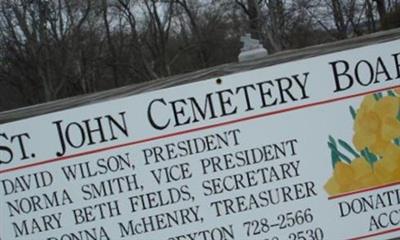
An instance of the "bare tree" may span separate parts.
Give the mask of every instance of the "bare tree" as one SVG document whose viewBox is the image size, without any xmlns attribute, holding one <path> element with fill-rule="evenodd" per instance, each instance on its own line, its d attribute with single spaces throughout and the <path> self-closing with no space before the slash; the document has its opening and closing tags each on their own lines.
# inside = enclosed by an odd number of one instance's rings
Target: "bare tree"
<svg viewBox="0 0 400 240">
<path fill-rule="evenodd" d="M 376 3 L 378 14 L 379 12 L 379 17 L 381 20 L 385 18 L 386 12 L 386 5 L 385 0 L 372 0 Z"/>
<path fill-rule="evenodd" d="M 258 39 L 272 52 L 351 37 L 388 28 L 399 26 L 400 0 L 300 0 L 296 1 L 278 0 L 150 0 L 146 1 L 128 0 L 1 0 L 0 4 L 0 81 L 2 85 L 0 97 L 0 105 L 3 109 L 37 103 L 111 88 L 195 70 L 229 62 L 236 61 L 241 45 L 239 38 L 245 33 L 250 32 L 254 38 Z"/>
<path fill-rule="evenodd" d="M 173 12 L 174 8 L 174 2 L 170 1 L 165 3 L 161 3 L 157 0 L 150 0 L 144 2 L 145 8 L 147 31 L 145 31 L 146 43 L 151 53 L 155 63 L 157 69 L 161 76 L 167 76 L 171 74 L 169 63 L 169 58 L 167 50 L 169 43 L 170 31 L 172 23 Z"/>
<path fill-rule="evenodd" d="M 263 39 L 263 35 L 262 26 L 263 21 L 261 17 L 260 9 L 260 5 L 261 1 L 255 0 L 235 0 L 235 2 L 244 12 L 247 15 L 249 24 L 249 30 L 251 34 L 251 36 L 257 39 L 261 40 Z"/>
<path fill-rule="evenodd" d="M 72 47 L 74 39 L 72 35 L 82 27 L 82 24 L 90 8 L 90 3 L 86 0 L 86 10 L 77 20 L 75 15 L 65 13 L 69 6 L 62 1 L 52 2 L 38 0 L 29 2 L 23 1 L 11 1 L 7 0 L 2 2 L 1 6 L 3 19 L 2 24 L 4 41 L 8 44 L 7 52 L 18 58 L 18 61 L 9 61 L 8 69 L 10 72 L 17 71 L 18 68 L 27 69 L 27 78 L 31 80 L 33 85 L 40 89 L 43 93 L 44 100 L 49 101 L 62 96 L 67 84 L 71 79 L 67 73 L 71 70 L 71 62 L 73 58 L 73 54 Z M 20 81 L 13 81 L 14 86 L 20 84 L 22 88 L 26 88 L 26 84 L 22 78 Z"/>
</svg>

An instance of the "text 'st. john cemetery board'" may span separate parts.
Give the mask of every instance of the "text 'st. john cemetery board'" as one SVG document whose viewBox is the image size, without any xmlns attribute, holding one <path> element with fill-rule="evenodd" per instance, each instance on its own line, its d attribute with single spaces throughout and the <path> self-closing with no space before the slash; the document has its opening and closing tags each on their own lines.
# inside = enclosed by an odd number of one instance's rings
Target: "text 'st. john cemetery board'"
<svg viewBox="0 0 400 240">
<path fill-rule="evenodd" d="M 366 238 L 387 239 L 400 235 L 400 39 L 226 76 L 219 80 L 213 79 L 39 116 L 2 125 L 0 136 L 0 239 L 30 240 L 34 239 L 57 240 L 84 239 L 177 240 L 227 240 L 234 239 L 279 240 L 362 239 Z"/>
</svg>

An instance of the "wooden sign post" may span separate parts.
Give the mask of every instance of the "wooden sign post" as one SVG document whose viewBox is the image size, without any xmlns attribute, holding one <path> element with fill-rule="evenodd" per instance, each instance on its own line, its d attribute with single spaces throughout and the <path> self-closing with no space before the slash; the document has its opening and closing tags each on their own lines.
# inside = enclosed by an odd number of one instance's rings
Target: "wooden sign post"
<svg viewBox="0 0 400 240">
<path fill-rule="evenodd" d="M 221 66 L 149 83 L 27 108 L 0 114 L 3 124 L 0 128 L 0 239 L 86 240 L 90 239 L 177 240 L 285 239 L 298 240 L 347 239 L 386 239 L 400 236 L 400 29 L 346 41 L 278 54 L 259 60 Z"/>
</svg>

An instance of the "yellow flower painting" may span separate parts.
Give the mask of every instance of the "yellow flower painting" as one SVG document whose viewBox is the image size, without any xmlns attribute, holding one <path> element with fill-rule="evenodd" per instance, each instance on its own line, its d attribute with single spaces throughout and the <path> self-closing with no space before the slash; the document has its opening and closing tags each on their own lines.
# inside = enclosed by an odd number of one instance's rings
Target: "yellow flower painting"
<svg viewBox="0 0 400 240">
<path fill-rule="evenodd" d="M 333 171 L 332 175 L 324 186 L 327 193 L 332 196 L 359 190 L 393 183 L 400 182 L 400 89 L 395 89 L 384 93 L 377 93 L 365 96 L 357 110 L 351 107 L 349 108 L 354 120 L 352 145 L 340 139 L 329 136 L 328 146 L 331 152 Z"/>
</svg>

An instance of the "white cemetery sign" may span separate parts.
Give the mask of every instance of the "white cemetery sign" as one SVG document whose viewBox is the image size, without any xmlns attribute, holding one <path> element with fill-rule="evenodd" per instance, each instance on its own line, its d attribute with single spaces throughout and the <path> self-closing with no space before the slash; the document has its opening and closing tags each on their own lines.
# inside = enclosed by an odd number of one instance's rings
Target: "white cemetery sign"
<svg viewBox="0 0 400 240">
<path fill-rule="evenodd" d="M 247 240 L 275 240 L 282 239 L 301 240 L 387 238 L 400 236 L 400 122 L 399 118 L 400 86 L 400 39 L 225 76 L 217 83 L 212 79 L 38 116 L 1 125 L 0 138 L 0 239 L 32 240 L 111 239 L 148 240 Z"/>
</svg>

